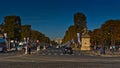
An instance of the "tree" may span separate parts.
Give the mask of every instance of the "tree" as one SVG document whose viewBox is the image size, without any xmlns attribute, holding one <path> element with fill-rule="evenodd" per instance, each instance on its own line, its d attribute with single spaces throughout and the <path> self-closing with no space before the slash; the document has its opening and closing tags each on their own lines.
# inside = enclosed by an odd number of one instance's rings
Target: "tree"
<svg viewBox="0 0 120 68">
<path fill-rule="evenodd" d="M 86 28 L 86 16 L 82 13 L 77 13 L 75 14 L 74 15 L 74 25 L 76 26 L 80 26 L 84 28 Z"/>
<path fill-rule="evenodd" d="M 31 40 L 35 41 L 33 40 L 39 40 L 43 42 L 50 43 L 52 41 L 50 39 L 40 32 L 35 30 L 31 30 Z"/>
<path fill-rule="evenodd" d="M 13 39 L 18 38 L 20 39 L 21 35 L 20 37 L 21 33 L 21 20 L 19 16 L 6 16 L 4 19 L 4 33 L 7 33 L 7 37 L 10 38 L 8 39 L 15 38 Z"/>
<path fill-rule="evenodd" d="M 107 40 L 110 39 L 111 45 L 112 45 L 116 44 L 120 42 L 120 31 L 119 33 L 120 29 L 120 20 L 109 20 L 104 23 L 106 24 L 103 24 L 101 28 L 104 32 L 104 36 Z M 109 34 L 109 35 L 108 36 L 108 34 Z"/>
<path fill-rule="evenodd" d="M 21 35 L 23 41 L 24 39 L 24 38 L 28 37 L 31 38 L 31 25 L 23 25 L 21 29 L 22 29 L 21 31 Z"/>
<path fill-rule="evenodd" d="M 99 41 L 99 45 L 110 47 L 108 46 L 113 45 L 120 45 L 120 20 L 109 20 L 105 22 L 101 27 L 101 28 L 93 30 L 92 34 L 91 35 L 91 39 L 92 45 L 94 43 L 95 44 L 96 43 L 97 45 Z"/>
<path fill-rule="evenodd" d="M 69 27 L 68 28 L 68 29 L 65 33 L 65 35 L 63 39 L 63 43 L 70 41 L 71 41 L 73 38 L 76 43 L 77 41 L 77 33 L 80 33 L 80 37 L 82 35 L 83 31 L 84 28 L 88 28 L 86 26 L 86 16 L 82 13 L 76 13 L 74 16 L 74 25 L 73 25 Z"/>
<path fill-rule="evenodd" d="M 91 41 L 92 45 L 98 45 L 96 46 L 100 45 L 101 41 L 101 30 L 99 29 L 95 29 L 91 34 Z"/>
</svg>

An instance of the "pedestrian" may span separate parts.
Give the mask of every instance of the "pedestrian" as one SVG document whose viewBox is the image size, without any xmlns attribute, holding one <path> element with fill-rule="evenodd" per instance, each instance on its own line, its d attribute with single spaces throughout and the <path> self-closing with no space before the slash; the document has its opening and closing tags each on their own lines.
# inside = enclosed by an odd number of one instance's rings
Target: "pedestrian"
<svg viewBox="0 0 120 68">
<path fill-rule="evenodd" d="M 28 46 L 28 53 L 30 56 L 31 52 L 31 48 L 32 47 Z"/>
<path fill-rule="evenodd" d="M 20 53 L 25 54 L 25 49 L 26 51 L 25 47 L 22 47 L 22 52 Z"/>
<path fill-rule="evenodd" d="M 103 53 L 105 56 L 106 47 L 103 47 Z"/>
<path fill-rule="evenodd" d="M 112 48 L 113 49 L 111 45 L 110 47 L 110 51 L 112 52 Z"/>
</svg>

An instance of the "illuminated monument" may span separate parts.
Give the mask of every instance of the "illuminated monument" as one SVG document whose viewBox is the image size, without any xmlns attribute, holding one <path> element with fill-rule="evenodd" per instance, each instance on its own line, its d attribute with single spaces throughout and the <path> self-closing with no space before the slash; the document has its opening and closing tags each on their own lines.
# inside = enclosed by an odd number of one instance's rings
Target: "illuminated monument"
<svg viewBox="0 0 120 68">
<path fill-rule="evenodd" d="M 90 50 L 91 49 L 90 46 L 90 34 L 89 36 L 88 31 L 85 27 L 83 31 L 84 31 L 82 34 L 81 40 L 82 42 L 81 46 L 81 50 Z"/>
</svg>

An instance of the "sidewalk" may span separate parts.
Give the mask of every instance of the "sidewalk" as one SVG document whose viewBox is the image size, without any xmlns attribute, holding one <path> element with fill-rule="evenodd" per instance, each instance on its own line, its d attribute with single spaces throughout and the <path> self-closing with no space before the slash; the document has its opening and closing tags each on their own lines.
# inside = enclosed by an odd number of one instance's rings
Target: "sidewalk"
<svg viewBox="0 0 120 68">
<path fill-rule="evenodd" d="M 96 56 L 107 57 L 120 57 L 120 51 L 115 51 L 113 52 L 109 51 L 105 51 L 105 54 L 100 54 L 100 52 L 98 51 L 94 52 L 96 51 L 85 51 L 87 52 L 83 52 L 81 53 L 87 54 L 92 56 Z"/>
<path fill-rule="evenodd" d="M 110 51 L 106 51 L 106 54 L 105 55 L 101 55 L 101 56 L 106 57 L 120 57 L 120 51 L 116 51 L 112 52 Z"/>
</svg>

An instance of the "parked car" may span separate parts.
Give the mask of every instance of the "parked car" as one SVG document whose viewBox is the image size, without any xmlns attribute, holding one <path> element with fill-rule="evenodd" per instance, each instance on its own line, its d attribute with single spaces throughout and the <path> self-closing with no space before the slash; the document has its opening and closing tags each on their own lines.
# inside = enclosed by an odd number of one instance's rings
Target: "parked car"
<svg viewBox="0 0 120 68">
<path fill-rule="evenodd" d="M 19 44 L 17 41 L 15 44 L 14 42 L 14 45 L 13 49 L 17 51 L 21 51 L 24 46 L 24 43 L 23 42 L 19 42 Z"/>
<path fill-rule="evenodd" d="M 7 52 L 6 40 L 2 38 L 0 38 L 0 52 Z"/>
<path fill-rule="evenodd" d="M 23 46 L 24 45 L 18 45 L 17 48 L 18 51 L 22 50 Z"/>
</svg>

